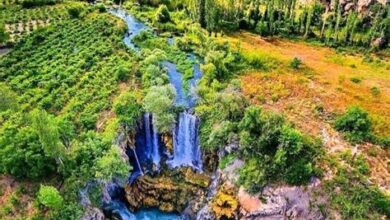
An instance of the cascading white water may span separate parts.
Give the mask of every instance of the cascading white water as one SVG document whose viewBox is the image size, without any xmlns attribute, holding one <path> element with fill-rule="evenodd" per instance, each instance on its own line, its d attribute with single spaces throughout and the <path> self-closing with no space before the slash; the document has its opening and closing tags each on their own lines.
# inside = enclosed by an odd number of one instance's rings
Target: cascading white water
<svg viewBox="0 0 390 220">
<path fill-rule="evenodd" d="M 161 158 L 160 153 L 159 134 L 157 133 L 157 129 L 153 122 L 153 116 L 149 113 L 145 113 L 144 115 L 144 119 L 145 139 L 145 148 L 144 150 L 146 153 L 147 158 L 153 162 L 153 164 L 159 167 Z"/>
<path fill-rule="evenodd" d="M 173 158 L 168 163 L 173 167 L 190 166 L 198 170 L 202 170 L 202 161 L 200 149 L 198 136 L 199 124 L 199 119 L 195 116 L 186 112 L 182 112 L 179 116 L 179 120 L 177 125 L 173 133 L 173 141 L 174 147 Z"/>
<path fill-rule="evenodd" d="M 159 136 L 157 132 L 157 129 L 154 122 L 152 127 L 153 131 L 153 139 L 152 156 L 152 160 L 155 165 L 159 168 L 160 160 L 161 160 L 159 146 Z"/>
</svg>

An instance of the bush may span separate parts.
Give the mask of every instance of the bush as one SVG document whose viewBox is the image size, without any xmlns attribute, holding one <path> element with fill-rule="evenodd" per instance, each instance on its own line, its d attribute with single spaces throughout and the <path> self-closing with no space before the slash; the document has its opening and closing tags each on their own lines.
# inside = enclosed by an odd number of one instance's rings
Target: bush
<svg viewBox="0 0 390 220">
<path fill-rule="evenodd" d="M 349 79 L 351 80 L 350 81 L 356 84 L 360 83 L 362 80 L 359 78 L 353 77 Z"/>
<path fill-rule="evenodd" d="M 19 127 L 20 122 L 15 121 L 11 121 L 3 127 L 3 130 L 0 134 L 0 172 L 10 174 L 18 178 L 25 179 L 38 179 L 54 173 L 56 169 L 55 160 L 50 157 L 46 156 L 43 148 L 39 140 L 38 134 L 36 132 L 32 127 Z"/>
<path fill-rule="evenodd" d="M 160 6 L 157 11 L 156 14 L 156 21 L 161 23 L 165 23 L 171 21 L 171 19 L 169 11 L 166 5 L 160 5 Z"/>
<path fill-rule="evenodd" d="M 300 65 L 302 64 L 302 62 L 299 58 L 295 57 L 290 63 L 290 67 L 294 69 L 299 69 Z"/>
<path fill-rule="evenodd" d="M 374 86 L 375 87 L 373 87 L 370 89 L 371 93 L 374 97 L 376 97 L 380 95 L 380 89 L 379 88 Z"/>
<path fill-rule="evenodd" d="M 350 141 L 354 143 L 359 143 L 363 141 L 367 141 L 371 136 L 372 129 L 371 128 L 371 122 L 369 118 L 368 113 L 359 107 L 353 106 L 348 109 L 347 112 L 337 118 L 334 124 L 335 129 L 345 133 L 345 137 Z"/>
<path fill-rule="evenodd" d="M 256 24 L 255 32 L 261 35 L 262 36 L 266 36 L 270 35 L 270 33 L 269 29 L 267 25 L 267 22 L 258 22 L 257 26 Z"/>
<path fill-rule="evenodd" d="M 227 155 L 222 158 L 221 159 L 219 162 L 219 167 L 220 169 L 224 169 L 237 157 L 233 154 L 229 154 Z"/>
<path fill-rule="evenodd" d="M 75 19 L 80 17 L 81 11 L 82 13 L 82 8 L 78 7 L 73 7 L 68 9 L 68 13 L 70 17 L 71 18 Z"/>
<path fill-rule="evenodd" d="M 121 82 L 128 80 L 130 76 L 130 69 L 127 69 L 129 68 L 123 66 L 119 66 L 116 71 L 115 73 L 116 79 L 119 81 L 123 81 Z"/>
<path fill-rule="evenodd" d="M 49 186 L 41 185 L 39 190 L 37 198 L 39 203 L 50 209 L 57 210 L 61 208 L 63 203 L 63 199 L 61 195 L 60 195 L 58 191 L 55 187 Z"/>
<path fill-rule="evenodd" d="M 290 126 L 284 120 L 281 116 L 264 112 L 258 107 L 252 106 L 246 109 L 245 114 L 239 125 L 240 135 L 240 145 L 242 153 L 246 162 L 241 172 L 240 181 L 246 188 L 254 190 L 269 182 L 282 180 L 291 184 L 303 184 L 307 182 L 311 176 L 316 175 L 315 160 L 321 153 L 319 144 Z"/>
<path fill-rule="evenodd" d="M 142 111 L 142 107 L 138 102 L 135 95 L 131 92 L 127 92 L 118 97 L 118 98 L 115 102 L 114 106 L 115 112 L 121 124 L 122 123 L 130 126 L 134 125 L 141 115 Z"/>
<path fill-rule="evenodd" d="M 96 5 L 97 8 L 100 13 L 103 13 L 107 11 L 107 10 L 104 4 L 102 4 L 100 3 Z"/>
</svg>

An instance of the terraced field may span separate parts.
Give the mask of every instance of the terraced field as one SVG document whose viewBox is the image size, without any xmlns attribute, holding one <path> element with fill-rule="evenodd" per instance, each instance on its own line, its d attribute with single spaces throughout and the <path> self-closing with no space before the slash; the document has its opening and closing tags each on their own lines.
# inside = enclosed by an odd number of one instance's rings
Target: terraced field
<svg viewBox="0 0 390 220">
<path fill-rule="evenodd" d="M 33 8 L 22 8 L 22 6 L 17 4 L 14 2 L 3 1 L 0 5 L 0 21 L 4 23 L 6 31 L 9 33 L 10 37 L 9 41 L 14 42 L 21 38 L 23 35 L 28 34 L 37 29 L 69 18 L 68 9 L 74 7 L 78 7 L 85 6 L 85 3 L 79 2 L 67 1 L 54 5 L 50 5 L 41 7 Z"/>
</svg>

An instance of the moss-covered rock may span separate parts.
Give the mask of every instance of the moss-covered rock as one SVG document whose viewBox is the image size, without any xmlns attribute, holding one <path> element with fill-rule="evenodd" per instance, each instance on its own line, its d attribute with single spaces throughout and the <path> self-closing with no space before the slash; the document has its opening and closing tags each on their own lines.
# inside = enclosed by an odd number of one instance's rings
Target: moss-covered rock
<svg viewBox="0 0 390 220">
<path fill-rule="evenodd" d="M 218 191 L 214 198 L 212 199 L 211 204 L 211 208 L 215 215 L 216 219 L 236 219 L 239 205 L 238 200 L 236 194 L 236 190 L 233 185 L 228 184 L 224 184 Z"/>
<path fill-rule="evenodd" d="M 138 178 L 132 185 L 128 185 L 125 187 L 126 197 L 132 210 L 136 210 L 142 207 L 145 208 L 157 208 L 163 211 L 170 212 L 182 212 L 191 201 L 197 198 L 204 197 L 204 192 L 208 186 L 210 181 L 210 177 L 204 174 L 199 174 L 195 173 L 190 169 L 183 169 L 173 172 L 169 175 L 165 174 L 161 174 L 155 177 L 147 175 Z"/>
</svg>

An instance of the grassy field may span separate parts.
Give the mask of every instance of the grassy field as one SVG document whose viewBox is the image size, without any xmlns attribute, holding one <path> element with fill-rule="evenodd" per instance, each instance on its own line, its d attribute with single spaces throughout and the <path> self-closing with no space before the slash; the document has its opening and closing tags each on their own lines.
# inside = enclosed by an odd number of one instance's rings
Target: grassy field
<svg viewBox="0 0 390 220">
<path fill-rule="evenodd" d="M 261 70 L 246 70 L 239 76 L 244 94 L 252 104 L 258 104 L 271 111 L 282 113 L 300 130 L 321 139 L 329 154 L 337 158 L 340 152 L 350 151 L 353 146 L 342 138 L 341 134 L 334 130 L 332 126 L 335 117 L 343 112 L 350 106 L 359 105 L 368 111 L 373 122 L 374 134 L 381 136 L 390 136 L 390 130 L 390 77 L 388 73 L 390 69 L 390 60 L 373 55 L 366 57 L 362 55 L 353 55 L 339 52 L 334 49 L 312 45 L 304 42 L 281 39 L 265 39 L 247 32 L 241 32 L 221 38 L 220 39 L 238 47 L 244 55 L 254 60 L 260 60 L 263 64 Z M 366 143 L 358 146 L 358 152 L 364 152 L 365 158 L 371 169 L 369 179 L 386 191 L 390 190 L 388 186 L 389 178 L 389 150 Z M 298 58 L 302 63 L 298 68 L 291 67 L 291 63 L 294 58 Z"/>
<path fill-rule="evenodd" d="M 374 132 L 379 135 L 384 136 L 390 135 L 390 111 L 387 111 L 390 107 L 390 62 L 389 58 L 369 57 L 339 53 L 334 49 L 310 45 L 306 43 L 280 39 L 264 39 L 246 32 L 242 32 L 225 38 L 234 45 L 239 45 L 244 54 L 266 60 L 271 60 L 273 64 L 264 71 L 248 71 L 241 76 L 244 93 L 255 103 L 260 103 L 274 110 L 287 113 L 290 119 L 308 132 L 314 134 L 319 134 L 321 130 L 320 124 L 316 123 L 319 115 L 330 116 L 343 112 L 348 106 L 359 105 L 369 112 L 374 123 Z M 290 62 L 295 58 L 301 59 L 302 65 L 297 69 L 290 67 Z"/>
</svg>

